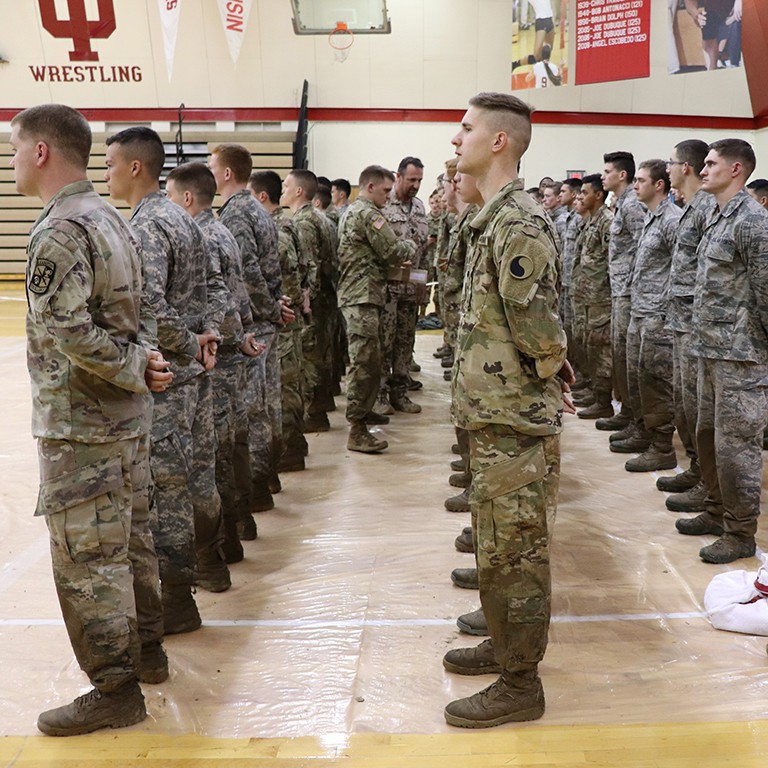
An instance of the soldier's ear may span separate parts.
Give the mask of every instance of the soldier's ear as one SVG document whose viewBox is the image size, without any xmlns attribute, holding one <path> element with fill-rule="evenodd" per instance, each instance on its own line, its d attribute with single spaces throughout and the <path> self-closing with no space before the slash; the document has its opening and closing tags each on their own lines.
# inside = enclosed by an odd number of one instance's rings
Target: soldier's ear
<svg viewBox="0 0 768 768">
<path fill-rule="evenodd" d="M 50 149 L 47 143 L 41 141 L 37 143 L 36 148 L 37 163 L 38 167 L 43 165 L 49 160 L 50 156 Z"/>
<path fill-rule="evenodd" d="M 141 173 L 142 168 L 142 164 L 140 160 L 135 159 L 131 161 L 131 176 L 135 178 Z"/>
</svg>

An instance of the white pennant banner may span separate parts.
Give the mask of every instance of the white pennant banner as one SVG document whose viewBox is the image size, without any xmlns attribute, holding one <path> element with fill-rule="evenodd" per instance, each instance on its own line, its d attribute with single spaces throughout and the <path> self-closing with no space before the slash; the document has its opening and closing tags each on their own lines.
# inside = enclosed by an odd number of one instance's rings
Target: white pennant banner
<svg viewBox="0 0 768 768">
<path fill-rule="evenodd" d="M 236 64 L 239 57 L 251 9 L 252 0 L 218 0 L 218 6 L 232 61 Z"/>
<path fill-rule="evenodd" d="M 169 83 L 171 81 L 178 30 L 180 11 L 182 0 L 158 0 L 159 11 L 160 15 Z"/>
</svg>

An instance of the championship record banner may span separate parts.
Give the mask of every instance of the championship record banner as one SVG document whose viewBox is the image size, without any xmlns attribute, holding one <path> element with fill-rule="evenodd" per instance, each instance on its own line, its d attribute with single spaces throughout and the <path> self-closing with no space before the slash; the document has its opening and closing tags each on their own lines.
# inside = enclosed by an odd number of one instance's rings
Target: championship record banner
<svg viewBox="0 0 768 768">
<path fill-rule="evenodd" d="M 648 77 L 650 72 L 649 56 L 650 0 L 576 0 L 576 61 L 575 84 L 579 85 L 628 79 Z"/>
</svg>

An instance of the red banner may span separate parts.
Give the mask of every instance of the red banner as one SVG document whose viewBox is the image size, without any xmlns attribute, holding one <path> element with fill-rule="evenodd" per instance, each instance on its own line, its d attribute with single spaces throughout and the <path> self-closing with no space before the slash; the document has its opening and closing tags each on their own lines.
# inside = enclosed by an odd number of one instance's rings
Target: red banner
<svg viewBox="0 0 768 768">
<path fill-rule="evenodd" d="M 650 0 L 576 0 L 576 64 L 575 81 L 577 85 L 645 77 L 649 76 L 649 58 Z"/>
</svg>

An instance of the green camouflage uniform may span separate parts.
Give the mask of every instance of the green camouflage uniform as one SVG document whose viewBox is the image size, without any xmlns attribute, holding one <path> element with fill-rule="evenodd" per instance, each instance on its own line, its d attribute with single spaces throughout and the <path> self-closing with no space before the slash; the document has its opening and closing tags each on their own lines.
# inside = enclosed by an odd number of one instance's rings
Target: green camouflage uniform
<svg viewBox="0 0 768 768">
<path fill-rule="evenodd" d="M 571 299 L 571 284 L 575 255 L 576 242 L 583 222 L 581 215 L 574 208 L 562 219 L 560 239 L 562 246 L 562 260 L 560 302 L 560 314 L 568 340 L 569 357 L 571 361 L 580 372 L 586 371 L 586 353 L 583 347 L 581 339 L 577 339 L 573 330 L 573 311 Z"/>
<path fill-rule="evenodd" d="M 559 479 L 559 436 L 562 414 L 560 382 L 555 378 L 565 359 L 566 342 L 557 311 L 558 254 L 556 236 L 541 207 L 524 192 L 522 180 L 515 180 L 501 189 L 471 222 L 477 239 L 468 257 L 457 346 L 457 362 L 453 370 L 453 419 L 457 427 L 468 429 L 473 480 L 470 493 L 481 602 L 499 665 L 512 672 L 534 668 L 545 653 L 550 615 L 549 528 L 554 520 Z"/>
<path fill-rule="evenodd" d="M 310 284 L 311 318 L 304 328 L 302 339 L 304 353 L 307 415 L 317 416 L 329 410 L 333 402 L 332 386 L 333 376 L 333 343 L 338 310 L 336 291 L 338 279 L 338 264 L 335 240 L 328 229 L 327 218 L 308 202 L 295 212 L 293 220 L 298 230 L 302 248 L 313 265 L 315 278 Z"/>
<path fill-rule="evenodd" d="M 612 214 L 606 206 L 602 206 L 595 214 L 585 219 L 578 237 L 571 280 L 574 334 L 579 336 L 586 354 L 587 374 L 592 380 L 596 395 L 601 394 L 609 399 L 612 387 L 611 372 L 611 287 L 609 281 L 609 242 Z"/>
<path fill-rule="evenodd" d="M 218 332 L 226 304 L 226 288 L 220 274 L 212 269 L 202 233 L 191 217 L 159 191 L 147 195 L 139 202 L 131 218 L 131 226 L 141 245 L 144 274 L 143 300 L 151 307 L 157 320 L 159 347 L 174 374 L 174 380 L 164 393 L 155 393 L 150 459 L 157 506 L 157 521 L 153 531 L 160 565 L 161 581 L 170 584 L 187 584 L 191 582 L 196 550 L 198 555 L 218 551 L 223 535 L 220 498 L 215 483 L 215 435 L 210 379 L 195 357 L 200 347 L 195 335 L 209 329 Z"/>
<path fill-rule="evenodd" d="M 681 210 L 666 197 L 654 211 L 649 211 L 636 249 L 631 285 L 631 318 L 627 333 L 627 365 L 630 401 L 634 418 L 642 418 L 645 430 L 670 437 L 674 431 L 672 331 L 666 328 L 666 312 L 672 256 L 675 246 Z"/>
<path fill-rule="evenodd" d="M 428 272 L 427 281 L 433 285 L 427 291 L 424 306 L 428 306 L 431 294 L 435 308 L 435 312 L 439 315 L 441 310 L 439 302 L 438 288 L 436 284 L 438 280 L 436 263 L 437 241 L 440 225 L 441 215 L 434 215 L 431 211 L 426 214 L 427 220 L 428 233 L 428 242 L 425 253 L 425 261 Z M 429 240 L 431 239 L 435 239 L 430 244 Z"/>
<path fill-rule="evenodd" d="M 447 257 L 447 252 L 450 236 L 450 232 L 455 222 L 455 214 L 445 211 L 440 215 L 434 259 L 436 267 L 437 278 L 438 284 L 437 289 L 438 299 L 435 305 L 440 307 L 439 314 L 442 320 L 442 310 L 444 299 L 445 270 L 441 267 L 445 265 Z M 446 344 L 444 332 L 443 344 Z"/>
<path fill-rule="evenodd" d="M 351 206 L 345 216 L 341 227 L 339 252 L 340 272 L 338 299 L 346 326 L 349 355 L 349 366 L 347 374 L 347 403 L 346 416 L 349 421 L 363 421 L 373 408 L 381 379 L 382 361 L 380 342 L 380 318 L 386 295 L 386 281 L 388 268 L 408 260 L 416 251 L 413 241 L 398 238 L 376 204 L 360 196 Z"/>
<path fill-rule="evenodd" d="M 688 456 L 694 462 L 698 462 L 695 440 L 696 423 L 698 415 L 698 359 L 690 353 L 693 340 L 693 305 L 697 267 L 697 249 L 705 228 L 708 216 L 715 204 L 714 197 L 700 189 L 685 206 L 678 224 L 676 243 L 672 258 L 667 316 L 667 328 L 673 332 L 673 392 L 676 428 Z"/>
<path fill-rule="evenodd" d="M 612 303 L 611 332 L 613 385 L 616 398 L 622 405 L 621 413 L 625 416 L 640 421 L 640 415 L 632 413 L 626 360 L 627 336 L 631 313 L 631 278 L 637 245 L 643 226 L 647 209 L 637 198 L 636 194 L 630 184 L 618 198 L 610 231 L 609 262 Z"/>
<path fill-rule="evenodd" d="M 390 279 L 387 284 L 387 296 L 382 313 L 382 375 L 390 379 L 386 382 L 395 397 L 404 397 L 410 374 L 410 364 L 413 352 L 418 311 L 416 284 Z M 384 216 L 399 239 L 412 241 L 417 247 L 412 259 L 412 269 L 424 269 L 426 265 L 423 260 L 428 238 L 428 230 L 424 204 L 416 197 L 405 202 L 399 201 L 394 188 L 382 211 Z"/>
<path fill-rule="evenodd" d="M 698 263 L 693 312 L 694 353 L 699 357 L 699 407 L 696 431 L 696 441 L 702 473 L 708 493 L 708 515 L 722 524 L 725 532 L 747 540 L 755 535 L 760 508 L 763 434 L 768 423 L 768 214 L 743 188 L 721 209 L 715 208 L 708 222 L 697 251 Z"/>
<path fill-rule="evenodd" d="M 32 432 L 38 443 L 40 487 L 36 515 L 44 515 L 49 529 L 54 580 L 66 628 L 78 663 L 97 689 L 112 692 L 134 677 L 141 644 L 158 643 L 162 637 L 163 628 L 157 558 L 149 525 L 149 490 L 148 435 L 153 405 L 144 377 L 148 354 L 140 342 L 141 263 L 136 244 L 123 218 L 96 193 L 88 180 L 66 185 L 47 203 L 30 236 L 27 272 L 27 358 L 32 387 Z"/>
<path fill-rule="evenodd" d="M 278 228 L 278 254 L 283 282 L 283 291 L 290 299 L 296 314 L 296 320 L 279 328 L 277 343 L 281 377 L 281 397 L 283 449 L 286 453 L 303 455 L 306 448 L 306 440 L 303 435 L 305 406 L 302 337 L 304 322 L 301 310 L 304 299 L 304 289 L 308 287 L 309 265 L 307 257 L 302 249 L 298 230 L 292 219 L 282 209 L 278 208 L 271 214 Z"/>
<path fill-rule="evenodd" d="M 279 301 L 282 294 L 281 276 L 277 250 L 277 229 L 269 214 L 246 188 L 231 195 L 219 209 L 219 219 L 232 233 L 240 249 L 244 282 L 250 302 L 256 338 L 267 347 L 258 358 L 248 358 L 246 364 L 248 423 L 247 442 L 245 433 L 240 429 L 236 438 L 236 462 L 239 467 L 250 469 L 251 477 L 242 472 L 237 473 L 238 494 L 241 498 L 258 497 L 268 492 L 267 487 L 276 465 L 276 452 L 282 426 L 280 410 L 280 379 L 279 362 L 275 343 L 276 330 L 282 322 Z"/>
</svg>

